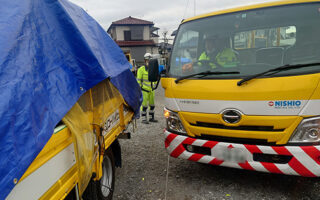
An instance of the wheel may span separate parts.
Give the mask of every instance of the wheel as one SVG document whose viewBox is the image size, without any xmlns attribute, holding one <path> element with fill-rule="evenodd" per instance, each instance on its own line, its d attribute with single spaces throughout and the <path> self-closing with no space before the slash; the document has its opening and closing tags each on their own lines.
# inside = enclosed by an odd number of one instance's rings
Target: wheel
<svg viewBox="0 0 320 200">
<path fill-rule="evenodd" d="M 111 200 L 113 195 L 115 179 L 115 164 L 113 152 L 109 149 L 105 151 L 104 159 L 102 165 L 102 176 L 100 180 L 95 182 L 92 178 L 88 185 L 83 195 L 82 196 L 83 200 Z"/>
<path fill-rule="evenodd" d="M 95 182 L 92 178 L 89 183 L 82 196 L 82 199 L 85 200 L 95 200 L 99 199 L 97 197 L 97 191 L 96 180 Z"/>
<path fill-rule="evenodd" d="M 108 149 L 105 153 L 103 162 L 102 167 L 102 176 L 100 180 L 99 181 L 98 180 L 96 185 L 98 197 L 99 200 L 111 200 L 113 195 L 115 179 L 115 164 L 114 157 L 113 153 L 111 149 Z"/>
</svg>

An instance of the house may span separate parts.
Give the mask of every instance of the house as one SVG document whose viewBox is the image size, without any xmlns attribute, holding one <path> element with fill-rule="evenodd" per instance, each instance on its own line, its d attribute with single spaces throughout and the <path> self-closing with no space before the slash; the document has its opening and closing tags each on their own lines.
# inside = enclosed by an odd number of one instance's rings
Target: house
<svg viewBox="0 0 320 200">
<path fill-rule="evenodd" d="M 160 28 L 155 27 L 153 22 L 140 19 L 129 16 L 129 17 L 116 21 L 112 22 L 110 26 L 107 31 L 112 38 L 120 47 L 125 53 L 130 53 L 132 58 L 136 60 L 136 63 L 140 64 L 140 65 L 144 63 L 144 59 L 143 57 L 145 53 L 158 54 L 158 49 L 157 45 L 159 36 L 157 32 Z"/>
</svg>

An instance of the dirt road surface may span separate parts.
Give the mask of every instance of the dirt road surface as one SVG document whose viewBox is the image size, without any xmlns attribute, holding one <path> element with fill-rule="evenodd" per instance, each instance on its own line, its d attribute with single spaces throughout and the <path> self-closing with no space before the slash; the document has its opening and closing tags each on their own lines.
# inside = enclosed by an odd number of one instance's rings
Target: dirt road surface
<svg viewBox="0 0 320 200">
<path fill-rule="evenodd" d="M 262 173 L 214 166 L 197 163 L 185 160 L 168 157 L 164 147 L 164 143 L 163 130 L 165 126 L 165 121 L 163 117 L 164 97 L 164 90 L 159 87 L 156 91 L 156 117 L 160 122 L 146 125 L 140 123 L 141 119 L 137 121 L 138 128 L 135 133 L 132 133 L 132 140 L 121 140 L 123 165 L 122 168 L 117 168 L 114 196 L 114 200 L 195 200 L 232 199 L 236 200 L 249 199 L 270 199 L 274 200 L 279 199 L 320 199 L 320 179 L 316 178 L 308 178 Z"/>
</svg>

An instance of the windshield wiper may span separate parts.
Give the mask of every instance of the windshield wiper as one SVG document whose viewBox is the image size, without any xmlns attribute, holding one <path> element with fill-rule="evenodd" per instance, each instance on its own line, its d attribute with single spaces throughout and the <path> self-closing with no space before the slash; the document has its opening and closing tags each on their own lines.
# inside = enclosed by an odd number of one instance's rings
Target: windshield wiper
<svg viewBox="0 0 320 200">
<path fill-rule="evenodd" d="M 307 64 L 301 64 L 289 65 L 289 64 L 274 68 L 266 71 L 249 76 L 245 78 L 244 78 L 237 83 L 238 86 L 241 86 L 243 83 L 256 78 L 259 77 L 260 77 L 271 72 L 277 73 L 283 71 L 294 69 L 298 69 L 299 68 L 315 66 L 320 65 L 320 63 L 309 63 Z"/>
<path fill-rule="evenodd" d="M 180 82 L 182 80 L 196 76 L 201 75 L 202 75 L 202 77 L 210 75 L 216 75 L 231 74 L 239 74 L 239 72 L 235 71 L 226 72 L 214 71 L 204 71 L 206 72 L 202 72 L 193 74 L 180 77 L 175 80 L 175 82 L 176 84 Z"/>
</svg>

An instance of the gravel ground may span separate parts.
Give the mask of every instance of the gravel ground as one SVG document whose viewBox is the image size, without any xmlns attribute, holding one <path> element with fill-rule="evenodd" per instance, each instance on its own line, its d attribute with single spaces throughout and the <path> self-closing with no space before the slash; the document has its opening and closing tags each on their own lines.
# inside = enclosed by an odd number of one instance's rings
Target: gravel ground
<svg viewBox="0 0 320 200">
<path fill-rule="evenodd" d="M 270 174 L 227 168 L 202 164 L 180 159 L 169 157 L 164 148 L 164 138 L 162 133 L 164 126 L 164 119 L 162 115 L 164 104 L 164 90 L 159 87 L 156 92 L 156 117 L 160 122 L 146 125 L 137 120 L 138 129 L 132 135 L 131 140 L 121 140 L 123 167 L 116 170 L 116 179 L 114 195 L 115 200 L 161 200 L 165 199 L 170 200 L 187 200 L 238 199 L 320 199 L 320 186 L 319 179 L 313 178 L 308 178 Z"/>
</svg>

